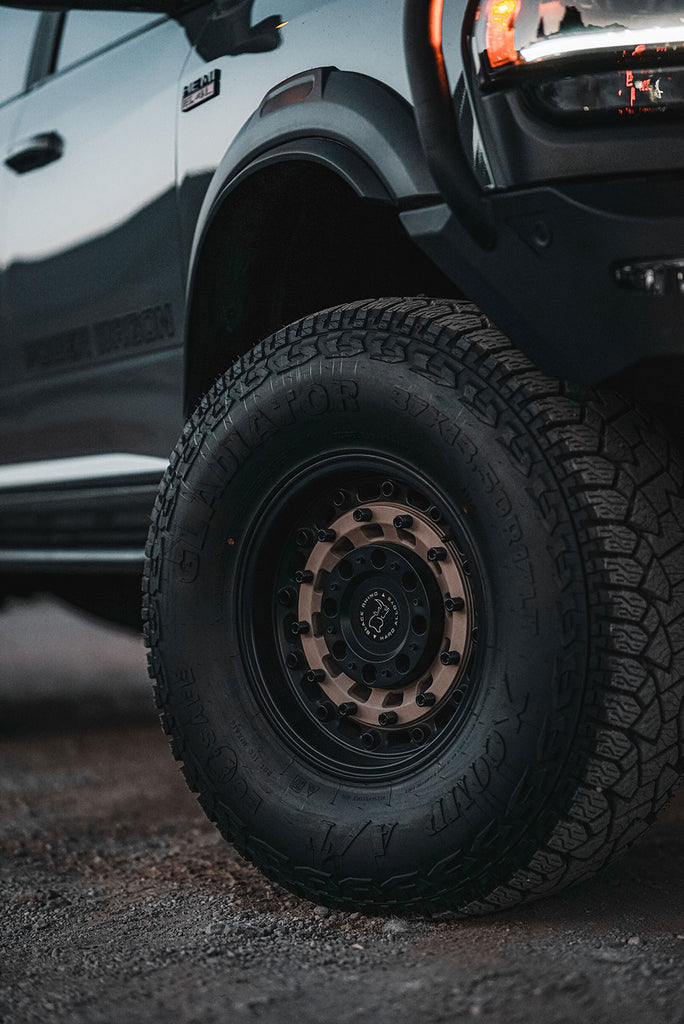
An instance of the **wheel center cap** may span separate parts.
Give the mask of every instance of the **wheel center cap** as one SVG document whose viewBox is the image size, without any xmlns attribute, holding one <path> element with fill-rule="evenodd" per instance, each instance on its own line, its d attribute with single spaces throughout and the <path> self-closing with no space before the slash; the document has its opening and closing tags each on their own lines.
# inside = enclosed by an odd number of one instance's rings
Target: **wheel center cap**
<svg viewBox="0 0 684 1024">
<path fill-rule="evenodd" d="M 392 595 L 383 588 L 374 588 L 365 595 L 361 602 L 359 610 L 359 624 L 365 636 L 372 641 L 379 643 L 384 643 L 395 636 L 399 623 L 400 616 L 398 604 Z"/>
</svg>

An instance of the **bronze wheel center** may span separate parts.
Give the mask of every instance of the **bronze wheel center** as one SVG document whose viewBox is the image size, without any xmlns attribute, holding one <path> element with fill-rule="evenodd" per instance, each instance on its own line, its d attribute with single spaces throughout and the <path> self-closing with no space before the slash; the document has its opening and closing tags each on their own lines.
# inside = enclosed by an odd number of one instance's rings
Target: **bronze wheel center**
<svg viewBox="0 0 684 1024">
<path fill-rule="evenodd" d="M 339 709 L 353 708 L 354 722 L 374 729 L 405 728 L 434 713 L 456 688 L 467 665 L 472 624 L 472 601 L 457 551 L 434 523 L 420 513 L 385 500 L 340 515 L 310 551 L 298 599 L 298 618 L 311 624 L 311 630 L 301 637 L 302 651 L 326 698 Z"/>
</svg>

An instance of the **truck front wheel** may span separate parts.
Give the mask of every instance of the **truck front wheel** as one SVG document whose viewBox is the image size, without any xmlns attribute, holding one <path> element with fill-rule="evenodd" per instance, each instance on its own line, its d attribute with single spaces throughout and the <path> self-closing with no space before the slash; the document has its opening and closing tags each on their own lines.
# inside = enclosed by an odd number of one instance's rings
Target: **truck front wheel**
<svg viewBox="0 0 684 1024">
<path fill-rule="evenodd" d="M 270 877 L 319 902 L 365 909 L 453 909 L 466 914 L 491 910 L 548 892 L 594 871 L 646 829 L 677 783 L 682 763 L 683 540 L 679 516 L 682 473 L 668 440 L 647 417 L 615 394 L 578 395 L 539 372 L 473 306 L 449 301 L 395 299 L 352 304 L 306 318 L 262 342 L 218 381 L 188 423 L 171 461 L 153 514 L 144 587 L 146 630 L 161 719 L 189 783 L 223 834 Z"/>
</svg>

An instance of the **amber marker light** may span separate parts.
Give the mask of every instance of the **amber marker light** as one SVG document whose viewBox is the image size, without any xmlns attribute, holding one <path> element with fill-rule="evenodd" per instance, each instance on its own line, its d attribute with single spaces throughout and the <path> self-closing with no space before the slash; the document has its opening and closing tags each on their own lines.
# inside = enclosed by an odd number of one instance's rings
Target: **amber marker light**
<svg viewBox="0 0 684 1024">
<path fill-rule="evenodd" d="M 442 25 L 444 0 L 433 0 L 430 6 L 429 17 L 429 26 L 430 42 L 434 50 L 437 52 L 441 51 L 442 41 Z"/>
<path fill-rule="evenodd" d="M 515 33 L 514 28 L 516 16 L 520 8 L 520 0 L 490 0 L 487 13 L 486 32 L 486 51 L 492 68 L 518 63 L 519 57 L 515 44 Z"/>
</svg>

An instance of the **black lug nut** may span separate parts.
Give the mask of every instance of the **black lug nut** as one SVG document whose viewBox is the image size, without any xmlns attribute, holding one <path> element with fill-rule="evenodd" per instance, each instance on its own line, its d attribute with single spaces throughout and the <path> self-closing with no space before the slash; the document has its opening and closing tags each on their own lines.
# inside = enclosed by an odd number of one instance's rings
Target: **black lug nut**
<svg viewBox="0 0 684 1024">
<path fill-rule="evenodd" d="M 347 717 L 355 715 L 359 709 L 355 702 L 350 701 L 348 702 L 344 702 L 338 706 L 338 712 L 341 717 Z"/>
<path fill-rule="evenodd" d="M 305 674 L 305 678 L 306 682 L 311 683 L 317 683 L 321 682 L 326 678 L 326 674 L 324 670 L 320 669 L 309 669 Z"/>
<path fill-rule="evenodd" d="M 456 651 L 445 651 L 441 653 L 440 658 L 441 663 L 446 666 L 459 664 L 461 657 L 460 653 Z"/>
<path fill-rule="evenodd" d="M 382 726 L 389 726 L 395 724 L 398 720 L 398 716 L 396 712 L 392 711 L 387 711 L 379 714 L 378 719 L 378 723 Z"/>
<path fill-rule="evenodd" d="M 361 736 L 361 744 L 368 750 L 372 750 L 379 744 L 380 738 L 377 732 L 371 730 L 363 733 Z"/>
<path fill-rule="evenodd" d="M 411 528 L 413 524 L 413 515 L 405 514 L 395 516 L 393 524 L 396 529 L 404 529 L 406 530 Z"/>
<path fill-rule="evenodd" d="M 312 547 L 314 542 L 313 531 L 303 528 L 298 530 L 295 536 L 295 543 L 300 547 Z"/>
<path fill-rule="evenodd" d="M 317 537 L 318 541 L 322 543 L 329 542 L 333 542 L 336 538 L 337 535 L 335 530 L 331 529 L 320 529 L 317 533 Z"/>
<path fill-rule="evenodd" d="M 433 547 L 428 550 L 427 556 L 430 561 L 440 561 L 446 559 L 447 555 L 447 550 L 443 547 Z"/>
<path fill-rule="evenodd" d="M 447 597 L 444 602 L 446 611 L 451 612 L 462 611 L 465 607 L 465 600 L 461 597 Z"/>
<path fill-rule="evenodd" d="M 425 730 L 420 727 L 416 727 L 410 731 L 410 735 L 411 741 L 416 744 L 421 744 L 427 739 Z"/>
<path fill-rule="evenodd" d="M 304 569 L 306 570 L 298 570 L 295 574 L 295 581 L 297 584 L 308 583 L 312 582 L 314 578 L 313 571 Z"/>
<path fill-rule="evenodd" d="M 353 519 L 357 522 L 366 522 L 371 521 L 373 517 L 373 513 L 371 509 L 362 507 L 354 510 L 353 515 Z"/>
<path fill-rule="evenodd" d="M 299 653 L 295 651 L 290 651 L 286 657 L 286 664 L 289 669 L 294 669 L 298 668 L 301 663 L 301 657 Z"/>
<path fill-rule="evenodd" d="M 430 707 L 436 703 L 436 696 L 433 692 L 420 692 L 416 697 L 416 705 L 419 707 Z"/>
<path fill-rule="evenodd" d="M 324 722 L 331 720 L 334 717 L 335 709 L 333 704 L 329 702 L 318 702 L 315 713 L 318 720 Z"/>
<path fill-rule="evenodd" d="M 285 606 L 289 606 L 293 604 L 296 598 L 296 594 L 292 587 L 283 587 L 278 592 L 278 600 L 281 605 Z"/>
<path fill-rule="evenodd" d="M 310 624 L 305 621 L 298 621 L 293 623 L 291 627 L 291 631 L 293 635 L 297 636 L 308 633 L 310 630 Z"/>
</svg>

